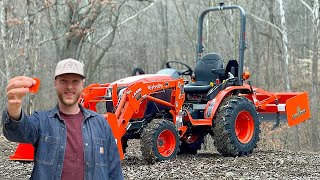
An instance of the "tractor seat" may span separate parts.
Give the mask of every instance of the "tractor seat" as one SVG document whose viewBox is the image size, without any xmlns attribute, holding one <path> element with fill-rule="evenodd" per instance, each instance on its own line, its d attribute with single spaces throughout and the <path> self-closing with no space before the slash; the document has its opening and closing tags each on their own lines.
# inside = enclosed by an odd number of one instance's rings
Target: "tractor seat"
<svg viewBox="0 0 320 180">
<path fill-rule="evenodd" d="M 221 56 L 219 54 L 215 53 L 209 53 L 202 57 L 203 58 L 197 62 L 194 72 L 196 82 L 185 85 L 184 90 L 187 94 L 203 94 L 208 92 L 212 87 L 209 82 L 214 82 L 217 78 L 220 80 L 223 78 L 218 74 L 212 72 L 213 69 L 222 69 L 223 67 L 223 60 Z"/>
<path fill-rule="evenodd" d="M 196 86 L 205 86 L 210 84 L 210 82 L 215 82 L 216 79 L 220 79 L 221 81 L 221 77 L 217 74 L 215 74 L 211 71 L 214 69 L 219 69 L 223 68 L 223 60 L 221 56 L 217 53 L 208 53 L 200 60 L 197 63 L 194 71 L 195 79 L 196 81 L 189 85 Z"/>
</svg>

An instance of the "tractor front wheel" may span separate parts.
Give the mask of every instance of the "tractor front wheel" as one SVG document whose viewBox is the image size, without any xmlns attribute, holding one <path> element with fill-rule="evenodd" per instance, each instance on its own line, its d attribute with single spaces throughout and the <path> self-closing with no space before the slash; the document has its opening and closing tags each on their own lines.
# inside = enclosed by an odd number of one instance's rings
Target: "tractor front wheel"
<svg viewBox="0 0 320 180">
<path fill-rule="evenodd" d="M 172 122 L 167 120 L 161 119 L 155 119 L 150 122 L 144 129 L 143 133 L 141 135 L 141 151 L 143 156 L 147 162 L 152 163 L 165 160 L 172 159 L 176 156 L 179 151 L 179 137 L 177 129 Z"/>
<path fill-rule="evenodd" d="M 230 96 L 225 99 L 220 105 L 216 114 L 213 120 L 213 137 L 215 146 L 220 153 L 224 156 L 242 156 L 251 154 L 256 146 L 259 139 L 260 128 L 259 127 L 259 120 L 257 112 L 252 102 L 246 98 L 241 96 Z"/>
</svg>

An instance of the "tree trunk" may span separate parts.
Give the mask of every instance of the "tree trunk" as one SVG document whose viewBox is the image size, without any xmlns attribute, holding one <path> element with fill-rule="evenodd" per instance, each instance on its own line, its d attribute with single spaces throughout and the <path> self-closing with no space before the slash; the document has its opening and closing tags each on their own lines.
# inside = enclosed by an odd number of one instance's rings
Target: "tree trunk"
<svg viewBox="0 0 320 180">
<path fill-rule="evenodd" d="M 319 0 L 315 0 L 314 2 L 313 13 L 313 34 L 314 40 L 313 45 L 312 66 L 312 78 L 311 107 L 312 127 L 312 148 L 315 152 L 319 150 L 319 130 L 318 126 L 319 122 L 318 117 L 319 95 L 318 83 L 318 69 L 319 49 L 318 45 L 319 46 L 318 42 L 320 37 L 319 34 L 319 27 L 320 29 L 319 22 L 319 9 L 320 11 L 319 4 Z"/>
<path fill-rule="evenodd" d="M 30 8 L 30 0 L 26 0 L 26 8 L 25 25 L 25 36 L 24 51 L 24 55 L 25 73 L 23 73 L 27 76 L 31 76 L 30 63 L 30 52 L 29 52 L 31 47 L 30 46 L 30 12 L 29 14 Z"/>
<path fill-rule="evenodd" d="M 1 44 L 3 53 L 2 58 L 4 60 L 5 66 L 4 73 L 5 71 L 5 77 L 6 82 L 10 82 L 9 81 L 11 75 L 10 72 L 9 63 L 9 59 L 6 52 L 8 51 L 7 32 L 7 22 L 6 24 L 7 16 L 7 6 L 8 0 L 1 0 L 0 3 L 1 12 L 0 12 L 1 34 Z"/>
<path fill-rule="evenodd" d="M 289 74 L 290 74 L 289 69 L 289 61 L 288 42 L 287 28 L 286 21 L 285 12 L 282 0 L 278 0 L 280 13 L 281 19 L 282 35 L 283 53 L 285 61 L 285 63 L 283 63 L 284 75 L 284 80 L 285 90 L 289 92 L 291 91 L 291 88 Z M 299 131 L 298 126 L 295 126 L 292 130 L 291 128 L 291 133 L 289 133 L 293 135 L 289 136 L 293 138 L 291 142 L 292 142 L 293 148 L 294 150 L 298 151 L 301 149 Z"/>
<path fill-rule="evenodd" d="M 279 9 L 281 18 L 282 36 L 283 51 L 284 61 L 283 65 L 284 75 L 284 87 L 287 92 L 291 91 L 289 75 L 289 71 L 288 69 L 289 65 L 289 61 L 288 44 L 288 39 L 286 23 L 285 12 L 282 0 L 278 0 L 279 5 Z"/>
</svg>

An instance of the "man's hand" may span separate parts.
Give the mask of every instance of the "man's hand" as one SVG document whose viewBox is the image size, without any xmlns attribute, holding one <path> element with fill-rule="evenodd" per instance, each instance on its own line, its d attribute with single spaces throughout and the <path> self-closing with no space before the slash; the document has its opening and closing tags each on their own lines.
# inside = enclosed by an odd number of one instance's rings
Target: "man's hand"
<svg viewBox="0 0 320 180">
<path fill-rule="evenodd" d="M 29 89 L 31 86 L 36 84 L 36 81 L 33 79 L 28 77 L 22 76 L 18 76 L 20 77 L 15 77 L 11 79 L 10 80 L 8 85 L 6 89 L 7 97 L 8 100 L 7 105 L 8 113 L 12 119 L 18 120 L 19 119 L 21 114 L 21 109 L 24 95 L 25 96 L 28 92 L 29 94 Z"/>
</svg>

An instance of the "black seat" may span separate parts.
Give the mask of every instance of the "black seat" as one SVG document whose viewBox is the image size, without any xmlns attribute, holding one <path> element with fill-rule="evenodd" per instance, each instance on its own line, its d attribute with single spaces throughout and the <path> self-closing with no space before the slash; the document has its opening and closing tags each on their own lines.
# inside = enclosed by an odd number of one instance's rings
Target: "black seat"
<svg viewBox="0 0 320 180">
<path fill-rule="evenodd" d="M 218 74 L 216 74 L 212 73 L 212 69 L 219 69 L 223 68 L 223 60 L 221 56 L 217 53 L 208 53 L 200 60 L 197 63 L 194 72 L 196 81 L 192 85 L 198 86 L 198 85 L 202 86 L 203 85 L 207 85 L 211 83 L 209 82 L 215 82 L 216 78 L 221 79 Z"/>
<path fill-rule="evenodd" d="M 197 62 L 194 72 L 195 78 L 196 81 L 194 83 L 186 84 L 184 89 L 187 94 L 191 94 L 195 93 L 196 94 L 200 94 L 207 93 L 212 87 L 209 82 L 214 82 L 217 78 L 221 80 L 223 75 L 220 75 L 212 72 L 212 69 L 222 69 L 223 67 L 223 60 L 221 56 L 219 54 L 215 53 L 210 53 L 205 55 L 202 59 Z"/>
</svg>

